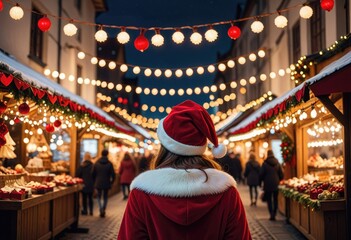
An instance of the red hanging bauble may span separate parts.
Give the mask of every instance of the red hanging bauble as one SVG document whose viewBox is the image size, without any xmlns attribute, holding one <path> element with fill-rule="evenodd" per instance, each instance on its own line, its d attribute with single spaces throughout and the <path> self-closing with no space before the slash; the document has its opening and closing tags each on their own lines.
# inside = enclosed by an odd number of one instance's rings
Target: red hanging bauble
<svg viewBox="0 0 351 240">
<path fill-rule="evenodd" d="M 14 121 L 17 125 L 20 121 L 21 120 L 17 117 L 16 118 L 15 116 Z"/>
<path fill-rule="evenodd" d="M 20 114 L 24 114 L 25 115 L 29 113 L 30 109 L 30 108 L 27 103 L 22 103 L 18 108 Z"/>
<path fill-rule="evenodd" d="M 128 104 L 128 99 L 127 98 L 122 100 L 124 101 L 122 102 L 124 105 Z"/>
<path fill-rule="evenodd" d="M 136 108 L 140 105 L 139 104 L 138 102 L 134 102 L 133 106 Z"/>
<path fill-rule="evenodd" d="M 39 29 L 44 32 L 48 31 L 49 30 L 51 26 L 51 22 L 49 18 L 46 15 L 44 16 L 43 17 L 39 19 L 38 24 Z"/>
<path fill-rule="evenodd" d="M 2 114 L 6 111 L 7 107 L 5 103 L 4 102 L 0 102 L 0 114 Z"/>
<path fill-rule="evenodd" d="M 55 129 L 53 125 L 49 124 L 47 126 L 46 124 L 46 128 L 45 126 L 47 132 L 50 133 L 54 132 Z"/>
<path fill-rule="evenodd" d="M 63 123 L 59 120 L 55 120 L 53 124 L 56 128 L 59 128 L 61 125 Z"/>
<path fill-rule="evenodd" d="M 322 9 L 327 11 L 331 11 L 333 9 L 334 5 L 334 0 L 321 0 L 320 4 Z"/>
<path fill-rule="evenodd" d="M 235 26 L 231 26 L 228 30 L 228 35 L 230 38 L 235 40 L 240 37 L 241 33 L 241 31 L 239 27 Z"/>
<path fill-rule="evenodd" d="M 3 9 L 3 4 L 2 0 L 0 0 L 0 11 L 4 10 Z"/>
<path fill-rule="evenodd" d="M 144 35 L 144 31 L 142 30 L 139 36 L 135 39 L 134 44 L 135 48 L 140 51 L 142 52 L 146 50 L 149 46 L 149 42 L 147 38 Z"/>
</svg>

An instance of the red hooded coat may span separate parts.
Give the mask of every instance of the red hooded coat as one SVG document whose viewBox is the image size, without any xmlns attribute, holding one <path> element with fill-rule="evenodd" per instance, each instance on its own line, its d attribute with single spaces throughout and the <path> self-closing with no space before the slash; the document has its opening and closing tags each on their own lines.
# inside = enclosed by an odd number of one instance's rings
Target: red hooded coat
<svg viewBox="0 0 351 240">
<path fill-rule="evenodd" d="M 139 175 L 133 182 L 131 186 L 131 192 L 117 239 L 124 240 L 137 240 L 141 239 L 160 240 L 164 239 L 171 240 L 216 240 L 224 239 L 229 240 L 233 239 L 250 240 L 251 237 L 244 209 L 238 192 L 235 187 L 236 183 L 231 176 L 221 171 L 214 169 L 205 169 L 209 179 L 206 182 L 206 175 L 202 171 L 195 169 L 184 170 L 169 168 L 164 168 L 145 172 Z"/>
</svg>

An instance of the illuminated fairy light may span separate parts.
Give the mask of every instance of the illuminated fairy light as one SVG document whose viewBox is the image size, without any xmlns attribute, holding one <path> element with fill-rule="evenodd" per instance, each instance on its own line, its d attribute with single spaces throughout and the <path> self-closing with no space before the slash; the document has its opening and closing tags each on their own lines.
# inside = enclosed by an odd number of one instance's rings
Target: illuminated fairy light
<svg viewBox="0 0 351 240">
<path fill-rule="evenodd" d="M 112 131 L 107 130 L 103 128 L 96 128 L 95 131 L 103 134 L 108 136 L 120 139 L 124 139 L 128 140 L 132 142 L 135 142 L 136 140 L 136 138 L 126 134 L 121 133 L 117 133 Z"/>
<path fill-rule="evenodd" d="M 247 133 L 243 134 L 241 134 L 229 137 L 229 139 L 228 140 L 232 142 L 247 140 L 263 134 L 267 132 L 267 130 L 265 129 L 255 129 Z"/>
</svg>

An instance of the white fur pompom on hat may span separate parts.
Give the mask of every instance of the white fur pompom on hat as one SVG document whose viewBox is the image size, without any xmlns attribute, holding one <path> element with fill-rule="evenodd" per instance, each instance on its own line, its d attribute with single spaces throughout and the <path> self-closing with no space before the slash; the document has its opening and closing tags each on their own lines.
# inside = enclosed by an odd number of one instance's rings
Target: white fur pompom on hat
<svg viewBox="0 0 351 240">
<path fill-rule="evenodd" d="M 227 151 L 227 147 L 223 144 L 218 144 L 218 146 L 217 147 L 213 147 L 212 149 L 212 153 L 213 157 L 218 159 L 224 157 Z"/>
</svg>

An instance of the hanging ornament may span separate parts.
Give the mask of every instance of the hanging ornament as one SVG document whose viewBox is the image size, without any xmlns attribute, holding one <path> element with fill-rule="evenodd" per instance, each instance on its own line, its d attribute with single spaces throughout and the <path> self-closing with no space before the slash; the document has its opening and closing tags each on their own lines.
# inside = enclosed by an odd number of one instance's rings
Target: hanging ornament
<svg viewBox="0 0 351 240">
<path fill-rule="evenodd" d="M 321 0 L 320 4 L 322 9 L 327 11 L 331 11 L 333 9 L 334 5 L 334 0 Z"/>
<path fill-rule="evenodd" d="M 259 33 L 263 31 L 264 27 L 263 23 L 261 21 L 257 20 L 256 20 L 251 24 L 251 28 L 252 32 L 257 33 Z"/>
<path fill-rule="evenodd" d="M 196 27 L 195 29 L 194 27 L 192 35 L 190 37 L 191 42 L 196 45 L 199 45 L 202 41 L 202 36 L 199 32 L 198 34 Z"/>
<path fill-rule="evenodd" d="M 45 128 L 48 133 L 51 133 L 55 131 L 55 129 L 53 125 L 49 124 L 47 124 Z"/>
<path fill-rule="evenodd" d="M 148 40 L 144 35 L 145 30 L 143 29 L 141 29 L 140 34 L 135 40 L 134 43 L 135 48 L 140 51 L 143 52 L 149 47 L 149 42 Z"/>
<path fill-rule="evenodd" d="M 159 29 L 156 29 L 155 31 L 156 33 L 151 39 L 152 44 L 157 47 L 162 46 L 164 43 L 164 38 L 160 33 Z"/>
<path fill-rule="evenodd" d="M 2 0 L 0 0 L 0 11 L 4 10 L 3 9 L 3 4 Z"/>
<path fill-rule="evenodd" d="M 7 107 L 7 106 L 4 102 L 0 102 L 0 114 L 2 114 L 6 111 Z"/>
<path fill-rule="evenodd" d="M 107 40 L 108 36 L 106 32 L 102 29 L 102 26 L 100 26 L 98 31 L 95 33 L 95 37 L 96 41 L 101 42 L 105 42 Z"/>
<path fill-rule="evenodd" d="M 26 115 L 27 114 L 30 112 L 30 108 L 27 103 L 23 103 L 19 105 L 18 109 L 20 114 Z"/>
<path fill-rule="evenodd" d="M 117 41 L 122 44 L 125 44 L 129 42 L 130 38 L 129 34 L 125 31 L 125 28 L 121 28 L 121 32 L 119 33 L 118 33 L 117 37 Z"/>
<path fill-rule="evenodd" d="M 62 124 L 63 123 L 59 120 L 55 120 L 53 124 L 56 128 L 59 128 Z"/>
<path fill-rule="evenodd" d="M 77 33 L 77 29 L 78 30 L 76 26 L 71 22 L 73 22 L 71 19 L 70 23 L 66 24 L 63 28 L 63 30 L 66 36 L 73 36 Z"/>
<path fill-rule="evenodd" d="M 13 6 L 10 10 L 9 13 L 11 18 L 15 20 L 19 20 L 23 18 L 24 14 L 24 12 L 22 8 L 17 4 L 15 5 L 17 6 Z"/>
<path fill-rule="evenodd" d="M 228 30 L 227 35 L 228 33 L 228 35 L 231 39 L 235 40 L 239 38 L 241 34 L 241 31 L 239 27 L 235 26 L 231 26 Z"/>
<path fill-rule="evenodd" d="M 177 44 L 181 44 L 184 40 L 185 37 L 184 36 L 182 32 L 179 31 L 181 30 L 177 30 L 173 33 L 172 38 L 172 40 Z"/>
<path fill-rule="evenodd" d="M 281 28 L 283 28 L 287 26 L 288 20 L 285 16 L 279 14 L 275 19 L 274 22 L 276 26 L 276 27 Z"/>
<path fill-rule="evenodd" d="M 310 6 L 306 5 L 302 7 L 301 8 L 299 12 L 299 13 L 301 17 L 301 18 L 308 19 L 313 15 L 313 10 Z"/>
<path fill-rule="evenodd" d="M 51 26 L 51 22 L 49 18 L 45 15 L 43 17 L 38 20 L 38 26 L 41 31 L 45 32 L 49 30 Z"/>
<path fill-rule="evenodd" d="M 14 120 L 15 124 L 16 124 L 20 123 L 20 119 L 17 117 L 15 117 Z"/>
<path fill-rule="evenodd" d="M 213 26 L 210 26 L 208 30 L 205 33 L 205 39 L 209 42 L 214 42 L 218 37 L 218 32 L 211 27 Z"/>
</svg>

